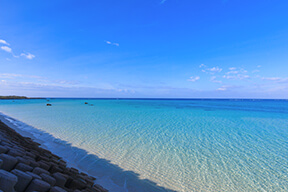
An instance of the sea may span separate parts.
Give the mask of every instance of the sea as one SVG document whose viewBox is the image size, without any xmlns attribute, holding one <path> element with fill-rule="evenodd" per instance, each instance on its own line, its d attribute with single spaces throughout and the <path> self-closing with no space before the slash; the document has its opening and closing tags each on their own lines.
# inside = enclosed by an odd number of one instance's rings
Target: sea
<svg viewBox="0 0 288 192">
<path fill-rule="evenodd" d="M 22 134 L 30 136 L 44 147 L 62 157 L 72 166 L 97 178 L 96 182 L 112 192 L 160 192 L 165 191 L 194 192 L 235 192 L 271 191 L 275 192 L 288 191 L 288 100 L 211 99 L 76 99 L 50 98 L 48 99 L 0 100 L 0 112 L 1 120 L 13 127 Z M 53 106 L 46 106 L 49 102 Z"/>
</svg>

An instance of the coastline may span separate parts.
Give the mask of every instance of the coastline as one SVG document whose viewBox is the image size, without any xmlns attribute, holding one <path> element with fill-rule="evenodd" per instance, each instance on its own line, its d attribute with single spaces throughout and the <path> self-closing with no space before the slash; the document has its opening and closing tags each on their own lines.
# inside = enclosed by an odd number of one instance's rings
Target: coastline
<svg viewBox="0 0 288 192">
<path fill-rule="evenodd" d="M 41 148 L 48 150 L 60 157 L 67 162 L 67 166 L 76 168 L 80 171 L 96 178 L 95 184 L 99 185 L 106 189 L 110 192 L 155 192 L 175 192 L 174 190 L 168 189 L 158 185 L 150 180 L 144 179 L 140 179 L 139 174 L 129 171 L 124 170 L 116 165 L 113 164 L 109 161 L 98 157 L 94 154 L 92 154 L 85 150 L 77 147 L 72 144 L 60 139 L 56 138 L 51 134 L 36 128 L 28 125 L 9 116 L 0 111 L 0 120 L 11 129 L 15 131 L 23 137 L 29 137 L 34 141 L 40 144 Z"/>
<path fill-rule="evenodd" d="M 106 192 L 108 191 L 101 186 L 94 183 L 96 178 L 93 177 L 72 167 L 68 167 L 66 162 L 60 157 L 54 154 L 50 151 L 41 147 L 41 144 L 36 142 L 30 137 L 24 136 L 3 122 L 3 117 L 1 113 L 0 128 L 0 173 L 0 190 L 9 191 L 13 191 L 34 190 L 58 192 L 82 191 L 97 192 Z"/>
</svg>

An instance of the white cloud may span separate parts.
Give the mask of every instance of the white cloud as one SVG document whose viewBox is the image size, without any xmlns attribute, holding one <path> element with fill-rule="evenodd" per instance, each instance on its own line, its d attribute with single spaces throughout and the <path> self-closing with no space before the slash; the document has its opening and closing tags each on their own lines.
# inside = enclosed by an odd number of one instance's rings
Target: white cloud
<svg viewBox="0 0 288 192">
<path fill-rule="evenodd" d="M 224 85 L 220 87 L 216 90 L 221 91 L 231 91 L 232 89 L 239 88 L 239 86 L 228 85 Z"/>
<path fill-rule="evenodd" d="M 223 86 L 217 89 L 219 91 L 226 91 L 227 89 L 227 87 Z"/>
<path fill-rule="evenodd" d="M 239 74 L 235 75 L 224 75 L 223 78 L 234 80 L 239 80 L 248 79 L 251 77 L 249 75 Z"/>
<path fill-rule="evenodd" d="M 167 0 L 162 0 L 160 3 L 160 4 L 164 4 L 166 1 Z"/>
<path fill-rule="evenodd" d="M 199 68 L 206 67 L 206 65 L 205 64 L 201 64 L 199 67 Z"/>
<path fill-rule="evenodd" d="M 12 53 L 12 49 L 10 47 L 6 46 L 1 46 L 1 49 L 9 53 Z"/>
<path fill-rule="evenodd" d="M 11 48 L 7 46 L 1 46 L 0 49 L 7 52 L 12 54 L 14 56 L 12 57 L 19 58 L 21 56 L 25 57 L 26 58 L 31 60 L 31 59 L 35 58 L 35 55 L 34 55 L 30 53 L 21 53 L 20 56 L 16 55 L 14 55 Z M 4 44 L 9 45 L 5 40 L 0 40 L 0 43 Z"/>
<path fill-rule="evenodd" d="M 26 53 L 21 53 L 20 57 L 21 56 L 22 56 L 28 59 L 33 60 L 31 59 L 35 58 L 35 55 L 34 55 L 30 53 L 24 54 Z"/>
<path fill-rule="evenodd" d="M 10 45 L 8 44 L 10 43 L 8 43 L 4 40 L 0 39 L 0 44 Z"/>
<path fill-rule="evenodd" d="M 264 80 L 277 81 L 281 80 L 281 78 L 279 77 L 265 77 L 267 78 L 263 77 L 262 79 Z"/>
<path fill-rule="evenodd" d="M 223 78 L 237 80 L 241 80 L 250 78 L 250 76 L 245 74 L 248 73 L 246 72 L 248 71 L 242 68 L 231 67 L 227 73 L 226 71 L 226 75 L 223 76 Z"/>
<path fill-rule="evenodd" d="M 1 75 L 0 73 L 0 78 L 6 78 L 11 79 L 17 77 L 22 77 L 23 75 L 18 74 L 6 73 L 2 73 Z"/>
<path fill-rule="evenodd" d="M 200 79 L 200 77 L 198 76 L 194 77 L 192 76 L 187 80 L 193 82 L 194 82 Z"/>
<path fill-rule="evenodd" d="M 232 70 L 234 71 L 230 71 L 226 73 L 227 75 L 230 74 L 238 74 L 239 72 L 240 71 Z"/>
<path fill-rule="evenodd" d="M 259 65 L 258 64 L 257 68 L 252 71 L 252 73 L 259 73 L 260 71 L 259 67 L 260 68 L 263 66 Z"/>
<path fill-rule="evenodd" d="M 116 89 L 116 91 L 124 93 L 129 93 L 134 94 L 137 92 L 135 90 L 123 89 Z"/>
<path fill-rule="evenodd" d="M 217 73 L 222 71 L 222 68 L 217 67 L 219 66 L 216 67 L 208 68 L 206 65 L 202 64 L 198 67 L 200 68 L 204 68 L 202 70 L 202 72 L 213 74 Z"/>
<path fill-rule="evenodd" d="M 119 43 L 114 43 L 110 41 L 105 41 L 107 44 L 112 45 L 119 46 Z"/>
<path fill-rule="evenodd" d="M 206 72 L 212 74 L 214 74 L 222 71 L 222 68 L 216 67 L 212 67 L 214 68 L 207 68 L 202 70 L 202 72 Z"/>
<path fill-rule="evenodd" d="M 232 67 L 228 69 L 230 70 L 226 73 L 227 75 L 232 74 L 237 74 L 242 73 L 243 74 L 248 72 L 244 69 L 242 68 L 239 68 L 238 71 L 236 67 Z"/>
<path fill-rule="evenodd" d="M 74 85 L 76 85 L 80 83 L 79 81 L 67 80 L 56 80 L 55 83 L 60 84 Z"/>
<path fill-rule="evenodd" d="M 41 79 L 44 77 L 33 75 L 25 75 L 21 74 L 9 73 L 0 73 L 0 78 L 8 79 L 21 78 L 26 78 L 37 79 Z"/>
<path fill-rule="evenodd" d="M 262 77 L 262 80 L 270 81 L 280 83 L 288 83 L 288 77 L 284 78 L 280 77 Z"/>
<path fill-rule="evenodd" d="M 209 68 L 206 70 L 213 72 L 221 72 L 223 70 L 221 68 L 217 67 L 212 67 L 214 68 Z"/>
<path fill-rule="evenodd" d="M 265 80 L 274 81 L 278 81 L 282 79 L 279 77 L 264 77 L 261 79 Z"/>
<path fill-rule="evenodd" d="M 209 79 L 214 83 L 222 83 L 222 81 L 215 79 L 218 77 L 214 76 L 213 76 Z"/>
</svg>

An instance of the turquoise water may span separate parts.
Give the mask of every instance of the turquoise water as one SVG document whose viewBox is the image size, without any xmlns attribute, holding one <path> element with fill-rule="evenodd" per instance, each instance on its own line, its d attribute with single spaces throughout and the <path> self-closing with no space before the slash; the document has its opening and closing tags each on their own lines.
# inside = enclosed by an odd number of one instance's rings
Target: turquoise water
<svg viewBox="0 0 288 192">
<path fill-rule="evenodd" d="M 0 112 L 50 134 L 54 137 L 68 142 L 74 146 L 85 150 L 89 153 L 105 160 L 111 165 L 115 165 L 123 170 L 139 175 L 139 179 L 146 179 L 160 186 L 159 190 L 192 191 L 288 191 L 288 100 L 123 100 L 79 99 L 51 99 L 52 107 L 46 107 L 47 100 L 0 100 Z M 118 176 L 114 175 L 109 178 L 109 172 L 105 175 L 101 173 L 98 177 L 100 181 L 107 185 L 107 180 L 126 189 L 123 191 L 142 191 L 133 187 L 128 178 L 123 180 L 123 175 Z M 92 170 L 93 167 L 88 158 L 85 162 Z M 94 105 L 85 105 L 84 101 Z"/>
</svg>

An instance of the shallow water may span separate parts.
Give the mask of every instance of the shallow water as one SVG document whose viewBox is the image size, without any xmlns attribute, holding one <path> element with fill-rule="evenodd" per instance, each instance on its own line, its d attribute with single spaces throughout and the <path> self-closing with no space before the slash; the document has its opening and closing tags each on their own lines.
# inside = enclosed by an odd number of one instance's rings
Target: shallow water
<svg viewBox="0 0 288 192">
<path fill-rule="evenodd" d="M 46 106 L 47 100 L 0 100 L 0 111 L 5 114 L 36 128 L 46 132 L 77 147 L 108 161 L 112 164 L 116 165 L 125 170 L 139 175 L 141 179 L 147 179 L 170 190 L 182 191 L 288 191 L 288 101 L 282 100 L 112 100 L 90 99 L 50 99 L 51 107 Z M 98 179 L 107 185 L 116 184 L 128 191 L 135 191 L 128 177 L 113 174 L 110 178 L 99 170 Z M 91 166 L 95 159 L 91 157 L 85 159 L 86 166 Z M 76 157 L 81 159 L 81 154 L 72 154 Z M 88 105 L 83 103 L 88 101 Z"/>
</svg>

